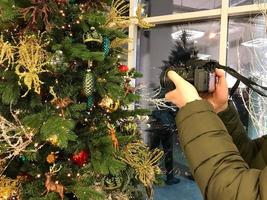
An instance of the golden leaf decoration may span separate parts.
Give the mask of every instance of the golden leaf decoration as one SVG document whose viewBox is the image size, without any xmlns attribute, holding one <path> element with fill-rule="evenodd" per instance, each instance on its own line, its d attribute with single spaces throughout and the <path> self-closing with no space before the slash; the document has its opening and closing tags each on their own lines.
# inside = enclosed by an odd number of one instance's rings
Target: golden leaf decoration
<svg viewBox="0 0 267 200">
<path fill-rule="evenodd" d="M 121 160 L 128 164 L 135 169 L 136 173 L 136 178 L 140 180 L 144 185 L 144 186 L 148 187 L 152 186 L 152 185 L 155 180 L 155 175 L 160 173 L 160 168 L 158 167 L 158 163 L 163 155 L 163 151 L 162 151 L 158 149 L 150 150 L 144 143 L 142 140 L 136 142 L 130 143 L 127 145 L 125 150 L 123 156 L 120 157 Z"/>
<path fill-rule="evenodd" d="M 33 89 L 38 94 L 40 94 L 40 88 L 43 83 L 39 78 L 39 74 L 44 72 L 48 72 L 48 70 L 45 70 L 44 67 L 48 62 L 48 58 L 47 53 L 44 48 L 46 44 L 42 44 L 41 37 L 33 35 L 29 35 L 31 36 L 25 36 L 20 39 L 18 46 L 18 59 L 16 63 L 17 65 L 15 69 L 15 73 L 18 75 L 20 80 L 23 79 L 24 83 L 27 87 L 28 89 L 24 95 L 21 97 L 25 97 L 30 90 Z"/>
<path fill-rule="evenodd" d="M 14 60 L 14 57 L 15 47 L 12 46 L 8 41 L 4 41 L 3 36 L 2 34 L 0 37 L 0 67 L 2 64 L 3 66 L 5 62 L 7 62 L 7 66 L 5 67 L 9 67 L 12 63 L 13 65 Z"/>
<path fill-rule="evenodd" d="M 120 47 L 129 43 L 132 42 L 132 39 L 128 38 L 116 38 L 113 40 L 112 41 L 110 45 L 110 48 L 115 48 Z"/>
<path fill-rule="evenodd" d="M 128 27 L 131 23 L 131 18 L 127 16 L 123 16 L 129 11 L 129 5 L 128 2 L 126 5 L 124 0 L 113 0 L 111 5 L 109 13 L 108 13 L 106 22 L 104 26 L 104 27 L 109 28 L 119 28 L 123 29 Z"/>
<path fill-rule="evenodd" d="M 140 4 L 139 4 L 136 11 L 136 17 L 138 21 L 138 26 L 141 28 L 147 29 L 156 26 L 152 24 L 147 22 L 144 20 L 146 18 L 142 16 L 142 10 L 143 6 Z"/>
</svg>

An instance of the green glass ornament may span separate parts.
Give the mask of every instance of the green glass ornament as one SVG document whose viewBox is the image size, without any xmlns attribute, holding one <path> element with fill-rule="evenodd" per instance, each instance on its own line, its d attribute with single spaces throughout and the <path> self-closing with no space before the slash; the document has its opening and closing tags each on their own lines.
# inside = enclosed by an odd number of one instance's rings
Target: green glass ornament
<svg viewBox="0 0 267 200">
<path fill-rule="evenodd" d="M 93 74 L 91 70 L 87 70 L 87 71 L 84 77 L 83 84 L 83 89 L 84 93 L 87 97 L 91 96 L 95 89 L 95 79 Z"/>
<path fill-rule="evenodd" d="M 75 4 L 76 2 L 76 0 L 69 0 L 70 5 L 71 4 Z"/>
<path fill-rule="evenodd" d="M 87 108 L 91 108 L 92 107 L 94 103 L 94 99 L 93 95 L 89 96 L 88 95 L 87 102 Z"/>
<path fill-rule="evenodd" d="M 105 37 L 104 36 L 103 43 L 103 48 L 104 54 L 106 57 L 109 53 L 110 49 L 110 42 L 109 38 Z"/>
</svg>

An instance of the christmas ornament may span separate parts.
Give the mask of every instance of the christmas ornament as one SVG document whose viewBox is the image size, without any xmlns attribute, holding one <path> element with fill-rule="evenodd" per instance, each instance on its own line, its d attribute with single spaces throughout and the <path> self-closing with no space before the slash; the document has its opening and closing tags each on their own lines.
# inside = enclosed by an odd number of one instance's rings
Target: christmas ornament
<svg viewBox="0 0 267 200">
<path fill-rule="evenodd" d="M 91 70 L 89 69 L 88 69 L 84 77 L 83 82 L 83 90 L 84 94 L 88 97 L 92 95 L 95 89 L 95 79 L 93 74 Z"/>
<path fill-rule="evenodd" d="M 104 36 L 103 43 L 103 48 L 104 54 L 106 57 L 109 53 L 110 49 L 110 42 L 109 38 L 105 37 Z"/>
<path fill-rule="evenodd" d="M 41 39 L 41 37 L 38 38 L 38 37 L 34 35 L 29 35 L 31 36 L 26 36 L 20 39 L 20 41 L 18 47 L 18 59 L 17 64 L 15 69 L 15 73 L 18 75 L 20 80 L 24 78 L 24 83 L 27 87 L 28 89 L 24 95 L 21 97 L 25 97 L 32 88 L 33 88 L 36 93 L 40 95 L 40 91 L 41 85 L 43 83 L 39 78 L 39 74 L 44 72 L 48 72 L 48 70 L 44 70 L 43 68 L 47 63 L 47 53 L 44 48 L 46 44 L 42 44 Z"/>
<path fill-rule="evenodd" d="M 119 146 L 119 143 L 116 135 L 116 131 L 114 126 L 110 124 L 107 125 L 109 130 L 109 134 L 111 137 L 112 144 L 115 150 L 117 150 Z"/>
<path fill-rule="evenodd" d="M 91 108 L 93 106 L 94 102 L 94 96 L 92 95 L 88 97 L 87 100 L 87 108 Z"/>
<path fill-rule="evenodd" d="M 51 144 L 56 146 L 58 143 L 58 136 L 55 134 L 51 136 L 47 139 Z"/>
<path fill-rule="evenodd" d="M 118 109 L 120 104 L 118 100 L 116 101 L 115 101 L 111 98 L 107 96 L 105 96 L 98 105 L 102 108 L 105 109 L 106 112 L 110 113 L 114 112 Z"/>
<path fill-rule="evenodd" d="M 102 44 L 103 40 L 102 36 L 96 31 L 95 27 L 91 27 L 90 31 L 85 34 L 84 34 L 83 38 L 83 42 L 86 43 L 94 42 Z"/>
<path fill-rule="evenodd" d="M 123 156 L 120 159 L 135 169 L 136 174 L 136 178 L 137 178 L 143 183 L 146 188 L 147 194 L 149 199 L 152 199 L 151 198 L 153 191 L 152 185 L 155 180 L 155 176 L 160 173 L 160 169 L 157 165 L 163 155 L 163 151 L 162 151 L 158 149 L 151 150 L 145 145 L 143 141 L 139 140 L 140 141 L 129 143 L 125 148 Z"/>
<path fill-rule="evenodd" d="M 2 34 L 0 37 L 0 66 L 4 66 L 4 64 L 8 64 L 4 67 L 8 67 L 13 64 L 14 60 L 14 53 L 15 49 L 8 41 L 4 41 L 3 36 Z"/>
<path fill-rule="evenodd" d="M 119 65 L 119 68 L 118 66 L 119 71 L 123 72 L 127 72 L 129 69 L 127 65 Z"/>
<path fill-rule="evenodd" d="M 71 4 L 75 4 L 76 2 L 76 0 L 69 0 L 70 5 Z"/>
<path fill-rule="evenodd" d="M 46 158 L 46 161 L 50 164 L 56 163 L 55 162 L 58 157 L 55 152 L 51 152 Z"/>
<path fill-rule="evenodd" d="M 121 132 L 123 132 L 129 135 L 136 135 L 138 131 L 138 125 L 134 122 L 129 121 L 122 123 L 120 127 Z"/>
<path fill-rule="evenodd" d="M 55 66 L 62 65 L 64 61 L 64 58 L 63 51 L 59 50 L 57 50 L 53 55 L 50 60 L 49 64 L 52 64 L 50 65 Z"/>
<path fill-rule="evenodd" d="M 27 162 L 28 160 L 28 158 L 26 156 L 22 155 L 20 155 L 19 158 L 23 163 Z"/>
<path fill-rule="evenodd" d="M 156 26 L 152 24 L 145 21 L 142 13 L 143 8 L 142 4 L 139 4 L 136 11 L 136 17 L 138 21 L 138 26 L 141 28 L 147 29 Z"/>
<path fill-rule="evenodd" d="M 114 190 L 120 188 L 122 185 L 122 181 L 121 177 L 112 175 L 107 175 L 109 176 L 105 176 L 103 179 L 102 184 L 104 186 L 102 186 L 104 190 Z"/>
<path fill-rule="evenodd" d="M 52 27 L 52 25 L 49 20 L 50 18 L 50 14 L 53 13 L 54 9 L 48 4 L 47 0 L 33 0 L 30 2 L 34 5 L 25 8 L 21 8 L 20 11 L 25 21 L 28 22 L 27 27 L 27 28 L 32 29 L 38 29 L 37 26 L 38 25 L 37 21 L 38 19 L 42 19 L 42 21 L 44 24 L 46 31 L 50 31 Z"/>
<path fill-rule="evenodd" d="M 86 163 L 88 162 L 89 154 L 90 153 L 86 150 L 83 150 L 75 154 L 71 157 L 71 159 L 74 163 L 80 167 L 81 167 Z"/>
<path fill-rule="evenodd" d="M 4 176 L 0 176 L 0 199 L 2 200 L 19 199 L 20 199 L 20 189 L 21 185 L 17 179 L 13 179 L 7 178 Z"/>
<path fill-rule="evenodd" d="M 127 16 L 127 12 L 129 12 L 129 3 L 125 3 L 125 1 L 123 0 L 119 0 L 115 1 L 112 1 L 112 5 L 110 6 L 110 10 L 106 18 L 106 23 L 104 26 L 107 28 L 115 28 L 113 29 L 119 28 L 123 29 L 128 27 L 129 26 L 131 22 L 131 18 Z"/>
<path fill-rule="evenodd" d="M 66 97 L 65 96 L 62 100 L 62 98 L 58 98 L 55 92 L 54 91 L 53 87 L 50 87 L 50 91 L 49 89 L 50 94 L 52 94 L 54 98 L 51 100 L 52 106 L 53 104 L 56 108 L 61 110 L 61 114 L 63 118 L 64 116 L 64 111 L 63 109 L 67 107 L 70 103 L 74 103 L 73 102 L 70 98 Z"/>
<path fill-rule="evenodd" d="M 55 167 L 56 167 L 55 163 L 51 168 L 50 166 L 50 171 L 46 173 L 45 174 L 46 179 L 45 182 L 46 191 L 45 192 L 46 194 L 50 192 L 54 192 L 58 193 L 61 198 L 61 200 L 65 199 L 64 198 L 64 192 L 65 188 L 62 184 L 54 182 L 52 179 L 52 176 L 59 171 L 60 171 L 61 167 L 60 166 L 57 170 Z"/>
<path fill-rule="evenodd" d="M 125 92 L 125 96 L 129 94 L 130 93 L 134 93 L 135 89 L 135 87 L 132 87 L 130 83 L 131 79 L 130 78 L 126 78 L 124 85 Z"/>
<path fill-rule="evenodd" d="M 133 41 L 132 40 L 128 38 L 116 38 L 113 40 L 112 41 L 110 45 L 110 48 L 115 48 L 120 47 L 129 43 Z"/>
</svg>

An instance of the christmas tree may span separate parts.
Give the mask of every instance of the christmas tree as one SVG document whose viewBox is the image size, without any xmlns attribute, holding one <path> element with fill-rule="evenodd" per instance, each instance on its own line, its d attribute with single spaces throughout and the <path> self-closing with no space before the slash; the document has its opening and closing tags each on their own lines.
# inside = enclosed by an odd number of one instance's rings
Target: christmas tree
<svg viewBox="0 0 267 200">
<path fill-rule="evenodd" d="M 143 195 L 145 190 L 150 199 L 152 196 L 152 185 L 155 180 L 155 176 L 160 172 L 157 164 L 163 152 L 157 150 L 149 151 L 148 147 L 141 141 L 137 126 L 139 116 L 145 116 L 148 112 L 140 108 L 131 109 L 133 103 L 139 100 L 140 96 L 134 93 L 135 88 L 130 84 L 132 80 L 142 75 L 123 64 L 122 55 L 127 53 L 125 46 L 130 40 L 127 35 L 127 27 L 132 23 L 137 23 L 142 29 L 151 27 L 142 17 L 141 6 L 139 6 L 134 17 L 127 16 L 129 5 L 125 1 L 97 0 L 0 0 L 0 77 L 0 196 L 0 200 L 13 199 L 37 200 L 54 199 L 76 199 L 85 200 L 118 199 L 122 200 L 133 199 L 144 199 Z"/>
</svg>

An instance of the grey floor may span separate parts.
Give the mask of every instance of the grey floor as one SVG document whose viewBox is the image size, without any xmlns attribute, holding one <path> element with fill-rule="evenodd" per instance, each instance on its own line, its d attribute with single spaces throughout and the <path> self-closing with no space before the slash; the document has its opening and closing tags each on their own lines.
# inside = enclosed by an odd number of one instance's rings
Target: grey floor
<svg viewBox="0 0 267 200">
<path fill-rule="evenodd" d="M 154 188 L 154 200 L 201 200 L 203 199 L 197 185 L 196 185 L 195 181 L 189 179 L 184 176 L 185 171 L 188 171 L 187 163 L 185 158 L 181 150 L 177 144 L 174 147 L 174 169 L 177 175 L 175 176 L 180 179 L 180 183 L 174 185 L 168 186 L 170 185 L 156 186 Z"/>
</svg>

